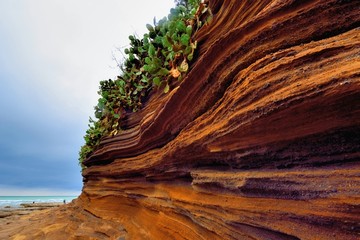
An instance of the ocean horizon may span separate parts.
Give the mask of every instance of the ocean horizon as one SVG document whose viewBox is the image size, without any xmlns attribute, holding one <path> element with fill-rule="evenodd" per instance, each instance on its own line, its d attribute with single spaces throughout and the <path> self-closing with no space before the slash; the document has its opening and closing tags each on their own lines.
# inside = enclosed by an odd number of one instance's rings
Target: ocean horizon
<svg viewBox="0 0 360 240">
<path fill-rule="evenodd" d="M 0 196 L 0 208 L 11 207 L 19 207 L 24 203 L 54 203 L 58 202 L 61 203 L 65 201 L 67 203 L 71 202 L 72 200 L 77 198 L 79 196 Z"/>
</svg>

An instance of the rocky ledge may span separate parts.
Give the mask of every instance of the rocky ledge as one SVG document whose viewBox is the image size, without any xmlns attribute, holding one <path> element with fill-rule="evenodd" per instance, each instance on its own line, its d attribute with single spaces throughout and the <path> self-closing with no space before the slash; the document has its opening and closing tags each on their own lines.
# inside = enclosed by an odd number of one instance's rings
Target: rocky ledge
<svg viewBox="0 0 360 240">
<path fill-rule="evenodd" d="M 21 204 L 20 207 L 16 207 L 6 206 L 4 208 L 0 208 L 0 219 L 9 217 L 25 215 L 29 214 L 32 212 L 40 210 L 43 210 L 55 207 L 62 205 L 62 203 L 57 203 L 53 202 L 55 203 L 37 203 Z"/>
<path fill-rule="evenodd" d="M 128 116 L 122 132 L 116 137 L 104 139 L 98 149 L 84 163 L 87 167 L 83 173 L 84 185 L 82 195 L 73 203 L 44 217 L 37 221 L 37 226 L 17 232 L 17 237 L 43 236 L 53 239 L 186 239 L 360 239 L 360 5 L 359 1 L 331 0 L 266 0 L 262 1 L 210 0 L 209 4 L 213 15 L 213 21 L 201 29 L 195 37 L 199 47 L 197 58 L 186 78 L 168 93 L 155 92 L 140 112 Z"/>
</svg>

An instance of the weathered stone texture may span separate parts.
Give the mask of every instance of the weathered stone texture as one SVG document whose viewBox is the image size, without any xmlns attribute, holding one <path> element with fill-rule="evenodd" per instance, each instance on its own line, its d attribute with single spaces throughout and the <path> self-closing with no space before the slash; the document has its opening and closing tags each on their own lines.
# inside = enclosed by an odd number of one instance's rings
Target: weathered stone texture
<svg viewBox="0 0 360 240">
<path fill-rule="evenodd" d="M 85 162 L 83 195 L 66 212 L 82 219 L 82 226 L 89 224 L 90 228 L 77 229 L 78 236 L 92 236 L 96 233 L 116 239 L 121 236 L 131 239 L 360 239 L 360 5 L 360 1 L 318 0 L 307 1 L 289 0 L 240 1 L 236 0 L 210 1 L 214 20 L 195 35 L 199 45 L 199 53 L 187 77 L 168 94 L 155 91 L 143 110 L 128 117 L 122 133 L 115 137 L 104 140 L 98 150 Z M 93 224 L 92 218 L 103 219 L 106 226 Z M 76 220 L 69 220 L 69 226 L 75 226 Z M 88 220 L 84 214 L 92 215 Z M 114 225 L 119 227 L 112 231 Z"/>
</svg>

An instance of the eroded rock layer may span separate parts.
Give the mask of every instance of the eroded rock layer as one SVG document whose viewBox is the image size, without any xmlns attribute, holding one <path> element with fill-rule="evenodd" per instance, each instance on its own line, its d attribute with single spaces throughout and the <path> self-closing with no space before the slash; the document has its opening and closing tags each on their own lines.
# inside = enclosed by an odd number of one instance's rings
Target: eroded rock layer
<svg viewBox="0 0 360 240">
<path fill-rule="evenodd" d="M 81 197 L 65 211 L 75 219 L 68 222 L 68 229 L 61 233 L 75 239 L 97 235 L 117 239 L 360 239 L 360 5 L 360 1 L 328 0 L 299 1 L 295 0 L 268 0 L 260 1 L 212 0 L 209 4 L 213 14 L 212 22 L 200 30 L 195 37 L 199 44 L 198 56 L 187 77 L 168 94 L 154 93 L 143 110 L 128 117 L 122 133 L 116 137 L 105 139 L 97 151 L 83 163 L 88 167 L 84 172 L 84 187 Z M 80 229 L 75 227 L 78 221 L 83 221 Z M 103 224 L 92 224 L 102 218 Z"/>
</svg>

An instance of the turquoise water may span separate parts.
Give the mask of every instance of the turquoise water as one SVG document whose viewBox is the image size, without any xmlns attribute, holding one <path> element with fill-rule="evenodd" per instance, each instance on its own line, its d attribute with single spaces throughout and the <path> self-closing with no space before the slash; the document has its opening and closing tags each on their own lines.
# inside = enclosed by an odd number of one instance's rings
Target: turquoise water
<svg viewBox="0 0 360 240">
<path fill-rule="evenodd" d="M 3 208 L 7 206 L 15 207 L 19 207 L 21 203 L 31 203 L 35 202 L 36 203 L 49 202 L 53 203 L 54 202 L 60 202 L 62 203 L 65 199 L 66 203 L 70 202 L 74 199 L 78 197 L 76 196 L 0 196 L 0 208 Z"/>
</svg>

